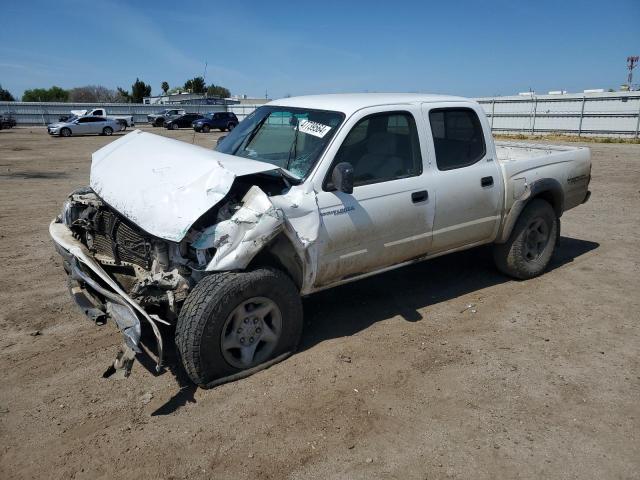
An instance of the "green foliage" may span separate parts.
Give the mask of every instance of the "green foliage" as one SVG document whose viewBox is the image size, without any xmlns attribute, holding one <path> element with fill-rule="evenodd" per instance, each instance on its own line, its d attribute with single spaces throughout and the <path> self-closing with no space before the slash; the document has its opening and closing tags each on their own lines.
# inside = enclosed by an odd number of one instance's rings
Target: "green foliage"
<svg viewBox="0 0 640 480">
<path fill-rule="evenodd" d="M 27 90 L 23 93 L 22 101 L 29 102 L 67 102 L 69 98 L 69 91 L 53 85 L 50 89 L 39 88 Z"/>
<path fill-rule="evenodd" d="M 130 103 L 131 101 L 131 95 L 127 91 L 120 87 L 117 87 L 116 101 L 118 102 L 125 103 Z"/>
<path fill-rule="evenodd" d="M 1 85 L 0 86 L 0 101 L 15 101 L 15 99 L 11 93 L 7 90 L 3 89 Z"/>
<path fill-rule="evenodd" d="M 214 97 L 227 98 L 231 96 L 230 92 L 227 88 L 223 87 L 212 84 L 207 88 L 207 95 L 210 96 Z"/>
<path fill-rule="evenodd" d="M 206 89 L 206 85 L 203 77 L 198 76 L 193 78 L 186 81 L 184 85 L 184 89 L 193 92 L 191 93 L 201 94 L 205 93 Z"/>
<path fill-rule="evenodd" d="M 143 98 L 151 95 L 151 86 L 136 78 L 136 80 L 132 86 L 131 95 L 131 101 L 134 103 L 142 103 Z"/>
<path fill-rule="evenodd" d="M 170 88 L 169 83 L 165 81 L 163 81 L 161 85 L 161 88 L 164 94 L 166 95 Z"/>
</svg>

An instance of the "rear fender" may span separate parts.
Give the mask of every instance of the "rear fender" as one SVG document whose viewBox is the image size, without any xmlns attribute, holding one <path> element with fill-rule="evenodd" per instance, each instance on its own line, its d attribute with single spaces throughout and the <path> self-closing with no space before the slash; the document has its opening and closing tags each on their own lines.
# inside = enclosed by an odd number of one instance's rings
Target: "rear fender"
<svg viewBox="0 0 640 480">
<path fill-rule="evenodd" d="M 502 228 L 498 235 L 495 243 L 505 243 L 509 238 L 517 220 L 528 203 L 535 198 L 542 198 L 551 204 L 559 219 L 564 211 L 564 192 L 561 185 L 557 180 L 550 178 L 544 178 L 527 185 L 524 192 L 513 204 L 511 208 L 505 216 L 502 224 Z"/>
</svg>

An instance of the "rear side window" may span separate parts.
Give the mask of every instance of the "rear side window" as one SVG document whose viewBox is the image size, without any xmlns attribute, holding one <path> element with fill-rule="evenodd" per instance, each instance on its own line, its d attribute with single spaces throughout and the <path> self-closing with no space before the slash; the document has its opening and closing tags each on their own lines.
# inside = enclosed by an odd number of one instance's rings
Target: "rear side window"
<svg viewBox="0 0 640 480">
<path fill-rule="evenodd" d="M 391 112 L 380 114 L 375 114 L 364 118 L 356 124 L 345 139 L 333 163 L 350 162 L 354 168 L 354 186 L 370 184 L 421 175 L 422 171 L 422 163 L 417 130 L 413 116 L 407 112 Z M 328 189 L 333 185 L 327 184 Z"/>
<path fill-rule="evenodd" d="M 472 109 L 464 108 L 436 109 L 430 111 L 429 117 L 435 149 L 436 163 L 439 170 L 448 170 L 465 167 L 473 164 L 485 156 L 486 150 L 483 130 L 477 115 Z"/>
</svg>

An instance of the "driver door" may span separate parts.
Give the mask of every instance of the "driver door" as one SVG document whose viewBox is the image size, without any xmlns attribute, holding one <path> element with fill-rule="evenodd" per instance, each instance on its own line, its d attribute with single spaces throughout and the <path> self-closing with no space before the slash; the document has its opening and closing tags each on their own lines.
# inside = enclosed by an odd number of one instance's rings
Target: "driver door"
<svg viewBox="0 0 640 480">
<path fill-rule="evenodd" d="M 319 287 L 378 270 L 426 255 L 431 243 L 431 235 L 434 216 L 434 201 L 429 195 L 428 171 L 423 166 L 421 143 L 416 122 L 420 122 L 420 112 L 407 111 L 404 105 L 402 110 L 361 114 L 358 120 L 352 120 L 344 127 L 347 132 L 335 156 L 322 189 L 317 198 L 322 220 L 319 236 L 319 268 L 314 286 Z M 334 165 L 341 162 L 348 162 L 354 167 L 354 188 L 352 194 L 336 191 L 329 178 Z"/>
</svg>

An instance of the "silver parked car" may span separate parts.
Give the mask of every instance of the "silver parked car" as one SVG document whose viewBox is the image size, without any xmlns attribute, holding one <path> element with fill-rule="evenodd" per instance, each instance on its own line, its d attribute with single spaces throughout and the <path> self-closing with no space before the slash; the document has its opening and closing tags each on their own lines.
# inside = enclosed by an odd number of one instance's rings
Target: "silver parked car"
<svg viewBox="0 0 640 480">
<path fill-rule="evenodd" d="M 63 122 L 54 123 L 47 126 L 47 130 L 50 135 L 68 137 L 72 135 L 99 134 L 108 136 L 122 129 L 122 125 L 116 120 L 109 119 L 104 117 L 88 116 L 73 117 Z"/>
</svg>

